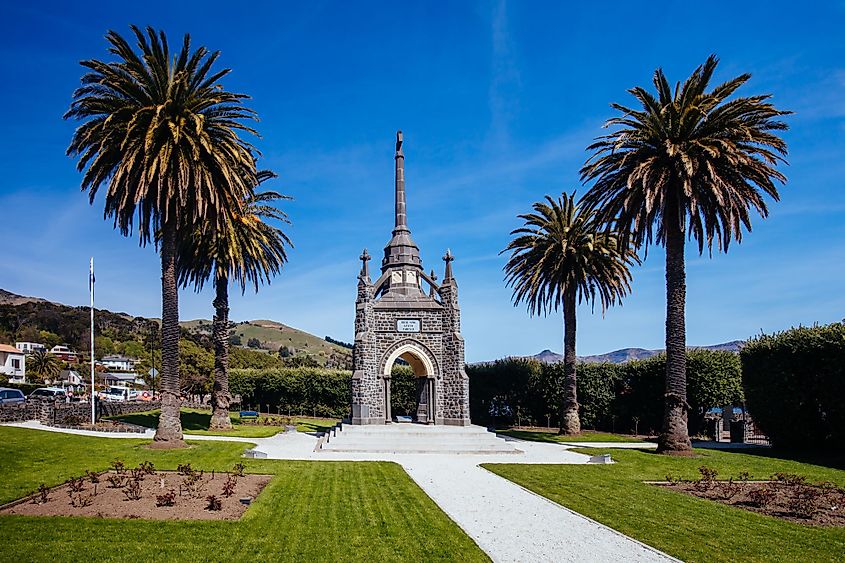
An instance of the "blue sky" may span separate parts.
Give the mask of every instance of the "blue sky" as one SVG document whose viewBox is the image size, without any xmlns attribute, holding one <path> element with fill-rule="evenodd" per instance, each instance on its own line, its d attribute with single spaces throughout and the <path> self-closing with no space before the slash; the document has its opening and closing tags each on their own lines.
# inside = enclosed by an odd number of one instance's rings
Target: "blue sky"
<svg viewBox="0 0 845 563">
<path fill-rule="evenodd" d="M 502 280 L 503 249 L 520 214 L 545 195 L 581 187 L 577 173 L 587 154 L 583 151 L 611 113 L 609 102 L 628 102 L 627 87 L 649 84 L 654 68 L 663 67 L 671 80 L 683 79 L 713 51 L 721 57 L 717 80 L 752 72 L 744 94 L 772 93 L 777 106 L 797 112 L 790 117 L 788 182 L 766 221 L 755 220 L 754 231 L 725 255 L 702 257 L 688 251 L 688 343 L 710 344 L 805 324 L 843 319 L 845 266 L 845 44 L 840 40 L 845 14 L 843 3 L 772 2 L 710 3 L 707 10 L 686 2 L 632 3 L 628 6 L 561 2 L 351 2 L 151 3 L 12 3 L 0 25 L 0 70 L 5 78 L 0 100 L 6 109 L 0 141 L 0 239 L 3 249 L 0 288 L 75 305 L 87 303 L 87 257 L 96 257 L 98 306 L 139 315 L 160 316 L 160 271 L 156 252 L 116 233 L 102 215 L 102 198 L 90 206 L 73 163 L 64 153 L 76 124 L 60 119 L 82 74 L 79 59 L 106 58 L 104 35 L 109 28 L 126 34 L 130 23 L 164 28 L 175 45 L 187 30 L 197 43 L 222 51 L 221 65 L 234 69 L 224 85 L 249 94 L 260 117 L 262 164 L 280 174 L 273 188 L 296 197 L 286 208 L 294 223 L 289 231 L 296 247 L 283 274 L 257 294 L 232 292 L 233 319 L 272 318 L 322 336 L 352 340 L 357 257 L 365 246 L 378 258 L 392 228 L 393 145 L 396 128 L 404 130 L 409 222 L 427 268 L 442 273 L 445 248 L 455 253 L 468 362 L 561 347 L 561 317 L 530 318 L 523 307 L 514 308 Z M 663 347 L 664 309 L 664 251 L 656 247 L 634 274 L 633 295 L 603 317 L 584 306 L 579 311 L 578 353 L 593 354 L 628 346 Z M 181 293 L 181 318 L 210 318 L 212 293 Z"/>
</svg>

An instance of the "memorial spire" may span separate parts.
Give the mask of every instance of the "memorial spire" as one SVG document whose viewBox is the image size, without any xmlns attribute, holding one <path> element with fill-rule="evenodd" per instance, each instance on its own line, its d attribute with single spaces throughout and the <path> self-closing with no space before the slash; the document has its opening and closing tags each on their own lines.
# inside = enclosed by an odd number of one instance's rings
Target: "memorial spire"
<svg viewBox="0 0 845 563">
<path fill-rule="evenodd" d="M 401 230 L 408 231 L 406 209 L 404 169 L 404 156 L 402 148 L 403 139 L 402 130 L 396 132 L 395 167 L 395 228 L 394 233 Z"/>
</svg>

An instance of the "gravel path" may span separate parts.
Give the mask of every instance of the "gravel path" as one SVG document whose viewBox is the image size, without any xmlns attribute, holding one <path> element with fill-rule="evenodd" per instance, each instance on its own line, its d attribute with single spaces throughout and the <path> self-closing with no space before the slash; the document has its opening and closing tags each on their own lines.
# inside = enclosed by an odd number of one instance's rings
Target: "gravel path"
<svg viewBox="0 0 845 563">
<path fill-rule="evenodd" d="M 400 464 L 417 484 L 495 561 L 567 562 L 618 561 L 677 561 L 671 557 L 523 488 L 480 467 L 482 463 L 585 464 L 590 457 L 569 450 L 560 444 L 519 441 L 520 455 L 369 454 L 365 453 L 315 452 L 316 436 L 292 431 L 267 438 L 247 438 L 186 435 L 185 440 L 214 441 L 232 441 L 255 444 L 255 449 L 267 454 L 268 459 L 375 461 L 392 461 Z M 141 434 L 120 434 L 50 428 L 33 421 L 7 425 L 19 427 L 110 438 L 151 438 L 153 433 Z M 620 445 L 607 443 L 601 447 L 612 448 Z"/>
<path fill-rule="evenodd" d="M 498 476 L 469 461 L 455 460 L 450 463 L 425 462 L 419 459 L 416 463 L 401 462 L 408 473 L 443 510 L 470 535 L 494 561 L 570 561 L 591 562 L 624 561 L 629 562 L 674 561 L 668 556 Z"/>
</svg>

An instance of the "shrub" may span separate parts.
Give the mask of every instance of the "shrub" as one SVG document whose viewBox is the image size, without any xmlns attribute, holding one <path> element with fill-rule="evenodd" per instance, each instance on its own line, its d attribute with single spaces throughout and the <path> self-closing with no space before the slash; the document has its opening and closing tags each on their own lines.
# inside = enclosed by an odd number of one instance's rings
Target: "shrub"
<svg viewBox="0 0 845 563">
<path fill-rule="evenodd" d="M 161 495 L 156 495 L 156 506 L 161 507 L 169 507 L 175 505 L 176 495 L 175 491 L 171 488 L 168 492 Z"/>
<path fill-rule="evenodd" d="M 351 392 L 351 372 L 347 371 L 310 367 L 282 368 L 231 370 L 229 377 L 229 382 L 231 393 L 241 395 L 242 404 L 250 405 L 267 405 L 297 414 L 309 414 L 313 412 L 319 415 L 329 417 L 341 417 L 349 414 L 349 404 Z"/>
<path fill-rule="evenodd" d="M 206 510 L 214 511 L 218 511 L 222 510 L 222 502 L 219 498 L 214 495 L 210 495 L 206 497 L 207 505 Z"/>
<path fill-rule="evenodd" d="M 769 437 L 776 448 L 809 449 L 840 448 L 845 441 L 845 324 L 835 323 L 827 326 L 801 327 L 770 335 L 761 335 L 748 343 L 741 352 L 743 384 L 748 407 L 761 431 Z"/>
<path fill-rule="evenodd" d="M 135 479 L 130 479 L 126 485 L 123 490 L 124 495 L 126 496 L 127 500 L 140 500 L 142 496 L 141 487 L 140 481 Z"/>
<path fill-rule="evenodd" d="M 601 363 L 577 364 L 579 412 L 582 427 L 613 431 L 632 431 L 636 428 L 643 433 L 657 430 L 661 427 L 664 405 L 665 355 L 659 355 L 648 359 L 632 361 L 622 364 Z M 557 423 L 563 374 L 563 364 L 545 364 L 535 360 L 517 358 L 466 367 L 470 382 L 470 408 L 473 421 L 482 424 L 508 425 L 516 423 L 542 425 Z M 743 400 L 739 357 L 731 352 L 698 349 L 688 351 L 688 401 L 690 405 L 689 426 L 694 435 L 703 426 L 704 416 L 709 409 L 727 404 L 740 404 Z"/>
<path fill-rule="evenodd" d="M 749 493 L 749 499 L 752 504 L 762 509 L 766 509 L 769 505 L 773 503 L 776 497 L 776 492 L 766 485 L 763 486 L 763 487 L 751 490 Z"/>
</svg>

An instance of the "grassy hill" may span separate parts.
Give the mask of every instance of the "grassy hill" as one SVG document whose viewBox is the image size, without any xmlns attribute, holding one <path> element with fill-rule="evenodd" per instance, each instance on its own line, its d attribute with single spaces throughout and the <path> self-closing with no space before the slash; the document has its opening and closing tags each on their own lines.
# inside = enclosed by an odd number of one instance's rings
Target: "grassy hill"
<svg viewBox="0 0 845 563">
<path fill-rule="evenodd" d="M 297 354 L 305 354 L 311 356 L 323 366 L 331 356 L 351 356 L 351 350 L 329 342 L 324 339 L 306 332 L 272 320 L 253 320 L 236 323 L 230 331 L 230 336 L 239 336 L 244 348 L 251 339 L 257 339 L 260 343 L 260 348 L 271 353 L 277 353 L 281 347 L 287 347 Z M 211 321 L 204 319 L 197 319 L 179 323 L 185 328 L 193 332 L 210 335 L 212 326 Z"/>
<path fill-rule="evenodd" d="M 36 297 L 22 296 L 0 289 L 0 342 L 12 342 L 19 340 L 44 341 L 46 331 L 55 342 L 49 344 L 63 343 L 81 351 L 88 349 L 89 335 L 89 308 L 82 306 L 74 307 L 52 302 Z M 351 362 L 351 350 L 306 332 L 272 320 L 255 320 L 236 323 L 229 335 L 241 337 L 241 347 L 246 348 L 250 339 L 257 339 L 260 343 L 259 350 L 276 355 L 282 347 L 287 347 L 290 355 L 307 356 L 323 367 L 328 361 L 332 367 L 347 367 Z M 134 317 L 125 313 L 116 313 L 102 309 L 95 309 L 95 331 L 99 338 L 105 336 L 116 342 L 135 341 L 143 342 L 152 334 L 157 334 L 161 319 Z M 179 323 L 202 348 L 210 349 L 211 321 L 206 319 L 196 319 Z"/>
</svg>

